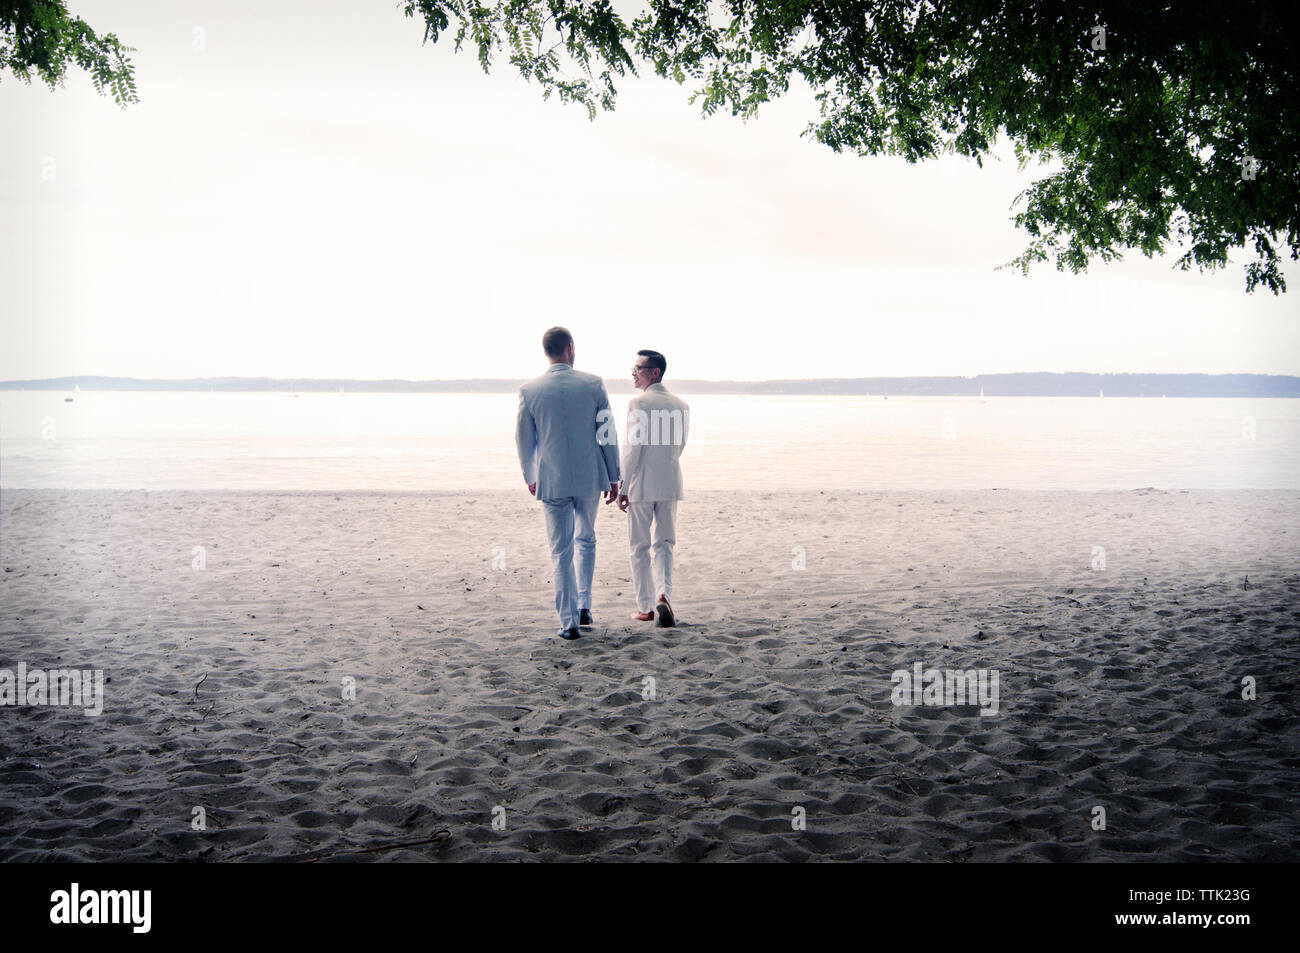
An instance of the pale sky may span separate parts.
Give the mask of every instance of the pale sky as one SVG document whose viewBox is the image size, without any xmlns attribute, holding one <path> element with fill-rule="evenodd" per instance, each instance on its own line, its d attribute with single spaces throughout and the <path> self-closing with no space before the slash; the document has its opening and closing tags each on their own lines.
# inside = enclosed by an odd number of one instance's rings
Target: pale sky
<svg viewBox="0 0 1300 953">
<path fill-rule="evenodd" d="M 1076 277 L 1042 264 L 1028 277 L 995 269 L 1028 243 L 1011 223 L 1011 202 L 1035 175 L 1008 158 L 982 168 L 958 157 L 911 166 L 899 159 L 840 156 L 798 134 L 815 112 L 806 93 L 772 105 L 748 124 L 724 115 L 702 119 L 683 88 L 645 72 L 622 82 L 618 109 L 589 122 L 583 108 L 545 101 L 503 61 L 486 77 L 469 49 L 456 56 L 449 40 L 422 46 L 423 22 L 404 18 L 397 3 L 70 0 L 70 11 L 133 46 L 141 102 L 122 111 L 75 70 L 56 92 L 0 75 L 0 284 L 0 380 L 91 374 L 143 377 L 259 376 L 434 379 L 532 376 L 545 368 L 539 338 L 552 323 L 568 326 L 576 337 L 578 368 L 621 378 L 640 347 L 665 352 L 674 378 L 738 379 L 974 374 L 1022 371 L 1300 373 L 1300 268 L 1286 268 L 1290 294 L 1244 293 L 1243 256 L 1218 273 L 1181 272 L 1136 254 Z"/>
</svg>

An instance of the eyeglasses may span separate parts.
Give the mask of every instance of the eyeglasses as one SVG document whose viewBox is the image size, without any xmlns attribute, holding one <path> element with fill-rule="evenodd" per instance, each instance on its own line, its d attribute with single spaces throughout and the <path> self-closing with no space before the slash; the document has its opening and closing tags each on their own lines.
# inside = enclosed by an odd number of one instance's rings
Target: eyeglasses
<svg viewBox="0 0 1300 953">
<path fill-rule="evenodd" d="M 634 365 L 631 369 L 633 374 L 651 369 L 651 365 Z"/>
</svg>

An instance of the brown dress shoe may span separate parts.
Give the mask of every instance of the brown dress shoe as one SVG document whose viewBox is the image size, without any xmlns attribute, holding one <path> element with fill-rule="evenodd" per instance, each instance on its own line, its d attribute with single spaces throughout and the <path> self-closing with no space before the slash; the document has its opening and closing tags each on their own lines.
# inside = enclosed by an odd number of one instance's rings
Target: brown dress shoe
<svg viewBox="0 0 1300 953">
<path fill-rule="evenodd" d="M 654 612 L 647 612 L 643 613 L 639 612 L 633 615 L 632 618 L 637 621 L 650 621 L 656 618 Z"/>
<path fill-rule="evenodd" d="M 657 619 L 656 623 L 657 627 L 671 627 L 675 626 L 675 618 L 672 609 L 665 596 L 661 595 L 655 607 L 657 615 Z"/>
</svg>

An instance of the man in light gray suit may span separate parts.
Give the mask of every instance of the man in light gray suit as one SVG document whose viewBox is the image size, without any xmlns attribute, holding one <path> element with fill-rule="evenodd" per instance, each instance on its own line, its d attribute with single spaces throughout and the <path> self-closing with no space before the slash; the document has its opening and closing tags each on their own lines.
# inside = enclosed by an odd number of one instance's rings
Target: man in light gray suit
<svg viewBox="0 0 1300 953">
<path fill-rule="evenodd" d="M 554 326 L 543 335 L 543 348 L 551 364 L 546 373 L 521 386 L 516 433 L 519 460 L 529 492 L 543 503 L 552 557 L 556 608 L 559 618 L 559 636 L 568 640 L 580 637 L 579 626 L 591 626 L 591 593 L 596 545 L 594 524 L 601 491 L 607 492 L 607 503 L 616 500 L 620 475 L 617 434 L 602 378 L 574 370 L 575 346 L 569 330 Z M 575 543 L 577 555 L 575 578 Z"/>
</svg>

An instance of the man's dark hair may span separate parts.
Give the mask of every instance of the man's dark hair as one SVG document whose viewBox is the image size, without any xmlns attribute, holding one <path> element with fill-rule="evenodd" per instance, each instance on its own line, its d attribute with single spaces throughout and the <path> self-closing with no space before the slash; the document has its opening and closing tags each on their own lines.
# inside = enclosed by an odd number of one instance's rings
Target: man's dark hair
<svg viewBox="0 0 1300 953">
<path fill-rule="evenodd" d="M 659 352 L 647 349 L 638 351 L 638 356 L 643 356 L 647 358 L 646 367 L 651 368 L 658 368 L 660 371 L 659 380 L 662 380 L 666 372 L 666 358 Z"/>
<path fill-rule="evenodd" d="M 544 351 L 547 356 L 552 358 L 561 357 L 569 345 L 573 343 L 572 334 L 565 328 L 557 326 L 549 329 L 544 333 L 542 341 Z"/>
</svg>

